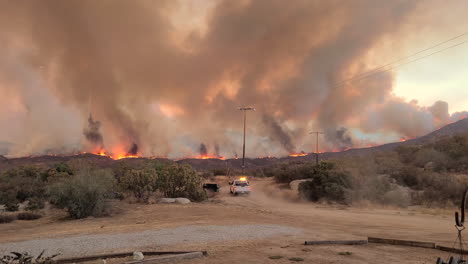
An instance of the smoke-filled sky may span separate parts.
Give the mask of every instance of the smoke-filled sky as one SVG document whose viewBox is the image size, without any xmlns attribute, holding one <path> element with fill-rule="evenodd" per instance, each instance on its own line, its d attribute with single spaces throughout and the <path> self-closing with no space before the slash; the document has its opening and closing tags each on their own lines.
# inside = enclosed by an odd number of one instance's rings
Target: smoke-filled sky
<svg viewBox="0 0 468 264">
<path fill-rule="evenodd" d="M 242 149 L 242 114 L 237 108 L 243 106 L 254 106 L 256 110 L 247 113 L 247 156 L 284 155 L 299 151 L 312 152 L 316 145 L 309 131 L 324 131 L 321 141 L 321 151 L 363 146 L 419 136 L 466 115 L 468 78 L 466 74 L 468 55 L 468 44 L 456 47 L 419 61 L 352 81 L 344 81 L 468 31 L 468 19 L 464 13 L 466 0 L 439 1 L 311 0 L 218 0 L 214 1 L 130 0 L 56 0 L 26 1 L 0 0 L 0 142 L 11 142 L 8 155 L 17 156 L 46 153 L 74 153 L 84 151 L 101 151 L 149 156 L 186 157 L 205 153 L 230 157 L 240 154 Z"/>
</svg>

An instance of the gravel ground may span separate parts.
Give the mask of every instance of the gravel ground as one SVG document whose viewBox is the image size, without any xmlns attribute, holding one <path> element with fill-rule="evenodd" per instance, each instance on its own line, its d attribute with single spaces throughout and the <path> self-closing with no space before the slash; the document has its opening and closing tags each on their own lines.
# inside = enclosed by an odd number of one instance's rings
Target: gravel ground
<svg viewBox="0 0 468 264">
<path fill-rule="evenodd" d="M 0 244 L 0 254 L 6 254 L 12 251 L 27 252 L 37 256 L 43 249 L 47 250 L 47 255 L 60 253 L 61 257 L 80 256 L 117 251 L 115 250 L 132 248 L 137 249 L 140 247 L 150 246 L 154 247 L 175 244 L 217 241 L 258 239 L 280 235 L 296 235 L 301 233 L 301 229 L 277 225 L 247 225 L 225 226 L 201 226 L 193 225 L 169 229 L 153 230 L 149 230 L 141 232 L 113 234 L 83 235 L 60 238 L 48 239 L 40 239 L 21 242 L 9 243 Z"/>
</svg>

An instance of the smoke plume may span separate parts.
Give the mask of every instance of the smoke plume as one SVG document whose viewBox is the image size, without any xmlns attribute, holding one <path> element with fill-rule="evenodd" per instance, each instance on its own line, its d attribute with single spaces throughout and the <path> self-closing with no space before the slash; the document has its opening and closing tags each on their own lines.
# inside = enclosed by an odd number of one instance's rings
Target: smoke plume
<svg viewBox="0 0 468 264">
<path fill-rule="evenodd" d="M 40 1 L 0 1 L 0 93 L 21 103 L 7 103 L 5 109 L 0 111 L 0 120 L 10 136 L 28 127 L 32 135 L 7 138 L 19 146 L 9 155 L 20 155 L 57 149 L 60 145 L 68 151 L 84 149 L 87 143 L 97 146 L 105 146 L 108 152 L 120 149 L 129 153 L 152 156 L 182 157 L 196 153 L 198 141 L 214 147 L 218 155 L 230 157 L 241 150 L 243 130 L 242 113 L 236 109 L 242 106 L 254 106 L 258 111 L 247 113 L 247 156 L 282 155 L 298 150 L 313 151 L 309 129 L 325 131 L 323 148 L 359 146 L 359 138 L 354 134 L 357 129 L 363 135 L 376 133 L 409 137 L 421 135 L 449 122 L 456 118 L 449 115 L 447 102 L 437 102 L 431 107 L 424 107 L 397 97 L 393 94 L 394 78 L 393 72 L 382 72 L 371 77 L 351 82 L 342 81 L 385 63 L 390 58 L 401 55 L 398 44 L 385 49 L 389 40 L 404 39 L 409 21 L 418 11 L 418 1 L 397 0 L 391 1 L 298 0 L 289 2 L 282 0 L 201 1 L 206 11 L 198 11 L 193 21 L 181 12 L 186 1 L 160 0 L 156 1 L 106 0 L 44 0 Z M 5 115 L 21 118 L 25 122 L 7 127 Z M 38 91 L 41 96 L 30 100 L 30 90 Z M 202 144 L 198 152 L 207 153 L 206 145 Z"/>
<path fill-rule="evenodd" d="M 208 152 L 206 145 L 202 143 L 201 145 L 200 143 L 199 153 L 201 156 L 205 156 L 209 153 Z"/>
<path fill-rule="evenodd" d="M 99 131 L 101 124 L 100 122 L 96 120 L 96 121 L 92 118 L 91 114 L 88 119 L 88 124 L 87 128 L 83 132 L 85 137 L 88 141 L 92 145 L 94 149 L 96 148 L 99 150 L 104 149 L 104 142 L 103 137 Z"/>
</svg>

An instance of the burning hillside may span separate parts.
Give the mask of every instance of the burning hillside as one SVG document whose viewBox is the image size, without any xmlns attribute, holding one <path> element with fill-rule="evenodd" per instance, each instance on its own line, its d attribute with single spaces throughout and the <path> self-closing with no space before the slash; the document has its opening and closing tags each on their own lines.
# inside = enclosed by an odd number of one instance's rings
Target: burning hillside
<svg viewBox="0 0 468 264">
<path fill-rule="evenodd" d="M 92 161 L 95 165 L 103 167 L 112 167 L 116 166 L 122 162 L 137 162 L 144 161 L 149 159 L 167 163 L 175 162 L 189 164 L 198 170 L 212 170 L 241 169 L 241 159 L 226 159 L 222 157 L 210 156 L 200 156 L 193 158 L 186 158 L 173 161 L 166 158 L 156 157 L 126 157 L 112 156 L 101 153 L 98 154 L 84 153 L 72 155 L 53 155 L 35 156 L 7 159 L 0 155 L 0 171 L 10 168 L 26 165 L 37 164 L 35 165 L 51 166 L 60 162 L 67 162 L 76 159 L 83 159 Z M 346 156 L 352 155 L 363 156 L 379 152 L 392 150 L 401 145 L 422 144 L 432 142 L 445 137 L 453 136 L 459 134 L 468 133 L 468 119 L 464 119 L 457 122 L 445 126 L 422 137 L 381 145 L 369 147 L 348 149 L 343 151 L 331 152 L 320 152 L 319 155 L 320 160 L 331 159 L 337 159 Z M 247 169 L 253 170 L 278 163 L 290 160 L 301 161 L 315 161 L 315 154 L 297 153 L 286 157 L 278 158 L 270 156 L 260 157 L 254 159 L 246 158 Z"/>
</svg>

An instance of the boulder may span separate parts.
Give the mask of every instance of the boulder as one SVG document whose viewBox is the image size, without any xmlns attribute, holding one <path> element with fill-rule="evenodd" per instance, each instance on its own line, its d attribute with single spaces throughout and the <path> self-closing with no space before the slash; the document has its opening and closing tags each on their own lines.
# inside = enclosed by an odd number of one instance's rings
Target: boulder
<svg viewBox="0 0 468 264">
<path fill-rule="evenodd" d="M 158 201 L 158 203 L 164 204 L 175 203 L 176 201 L 176 199 L 172 198 L 160 198 Z"/>
<path fill-rule="evenodd" d="M 17 204 L 19 205 L 19 208 L 17 209 L 21 210 L 25 210 L 28 205 L 29 205 L 29 201 L 26 201 L 22 203 Z"/>
<path fill-rule="evenodd" d="M 142 252 L 133 252 L 133 260 L 135 261 L 139 261 L 144 259 L 144 256 Z"/>
<path fill-rule="evenodd" d="M 176 198 L 175 201 L 176 203 L 181 204 L 187 204 L 192 202 L 188 199 L 186 198 L 185 198 Z"/>
<path fill-rule="evenodd" d="M 298 191 L 299 184 L 303 182 L 310 181 L 314 180 L 312 179 L 302 179 L 298 180 L 295 180 L 290 182 L 289 184 L 291 189 L 295 191 Z"/>
</svg>

